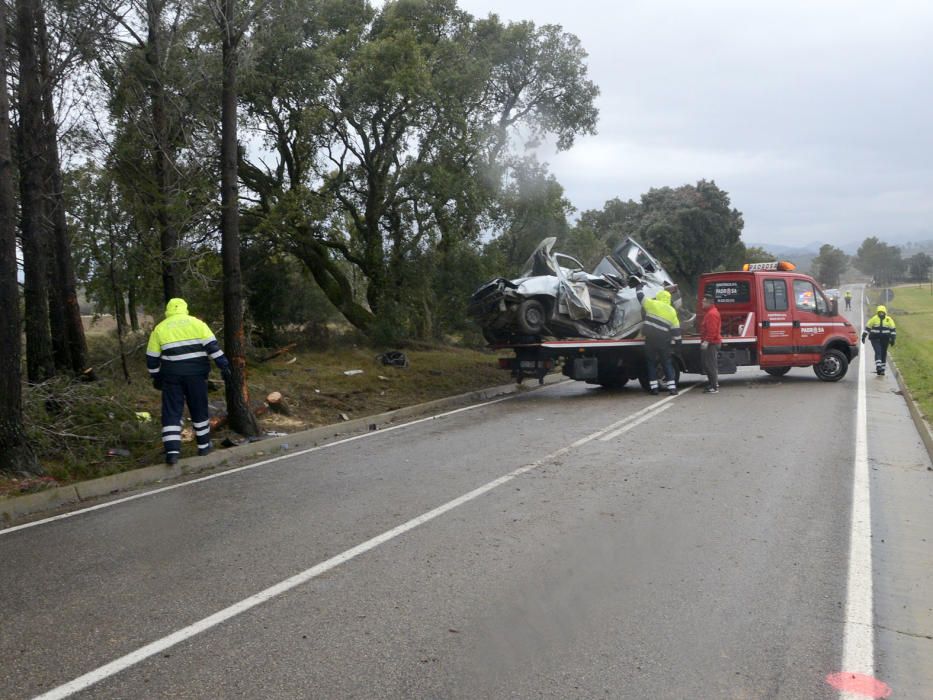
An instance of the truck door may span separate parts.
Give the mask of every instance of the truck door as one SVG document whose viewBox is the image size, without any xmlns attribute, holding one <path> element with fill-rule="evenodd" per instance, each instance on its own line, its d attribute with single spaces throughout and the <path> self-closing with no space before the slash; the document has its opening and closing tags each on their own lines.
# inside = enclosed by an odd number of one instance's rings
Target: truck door
<svg viewBox="0 0 933 700">
<path fill-rule="evenodd" d="M 822 293 L 809 279 L 793 279 L 794 305 L 794 317 L 793 324 L 794 342 L 799 361 L 807 361 L 818 362 L 822 354 L 824 340 L 826 336 L 826 324 L 829 305 Z"/>
<path fill-rule="evenodd" d="M 794 337 L 793 314 L 789 300 L 788 278 L 781 276 L 772 276 L 761 275 L 759 279 L 761 299 L 761 311 L 759 320 L 760 336 L 760 366 L 783 366 L 791 363 L 794 359 L 796 341 Z"/>
</svg>

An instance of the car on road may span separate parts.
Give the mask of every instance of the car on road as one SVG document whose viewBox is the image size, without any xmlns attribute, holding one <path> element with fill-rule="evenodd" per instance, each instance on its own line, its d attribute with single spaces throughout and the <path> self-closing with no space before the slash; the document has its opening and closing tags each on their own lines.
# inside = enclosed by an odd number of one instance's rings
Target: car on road
<svg viewBox="0 0 933 700">
<path fill-rule="evenodd" d="M 678 287 L 659 261 L 631 237 L 623 241 L 590 272 L 574 257 L 552 250 L 557 238 L 549 236 L 539 244 L 526 263 L 521 277 L 514 279 L 497 277 L 479 287 L 470 298 L 468 312 L 481 327 L 485 338 L 490 344 L 501 344 L 525 338 L 531 342 L 545 336 L 564 338 L 618 339 L 636 336 L 642 325 L 641 304 L 637 297 L 639 289 L 649 298 L 664 288 L 670 291 L 675 308 L 682 309 L 682 300 Z"/>
</svg>

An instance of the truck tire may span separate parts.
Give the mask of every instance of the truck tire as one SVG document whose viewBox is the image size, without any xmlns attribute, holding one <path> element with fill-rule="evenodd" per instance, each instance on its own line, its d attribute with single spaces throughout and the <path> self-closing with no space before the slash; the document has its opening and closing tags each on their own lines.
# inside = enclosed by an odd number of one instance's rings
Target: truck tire
<svg viewBox="0 0 933 700">
<path fill-rule="evenodd" d="M 772 367 L 764 368 L 765 372 L 774 377 L 782 377 L 790 371 L 791 367 L 789 366 L 782 366 L 780 367 Z"/>
<path fill-rule="evenodd" d="M 540 335 L 544 330 L 547 318 L 544 305 L 538 299 L 525 299 L 520 304 L 517 311 L 517 324 L 522 333 L 530 335 Z"/>
<path fill-rule="evenodd" d="M 628 378 L 624 376 L 614 376 L 612 377 L 601 377 L 597 379 L 597 384 L 607 389 L 621 389 L 626 385 Z"/>
<path fill-rule="evenodd" d="M 819 379 L 823 381 L 832 382 L 838 381 L 844 377 L 848 368 L 848 360 L 843 352 L 832 348 L 825 352 L 820 362 L 812 367 L 814 372 Z"/>
</svg>

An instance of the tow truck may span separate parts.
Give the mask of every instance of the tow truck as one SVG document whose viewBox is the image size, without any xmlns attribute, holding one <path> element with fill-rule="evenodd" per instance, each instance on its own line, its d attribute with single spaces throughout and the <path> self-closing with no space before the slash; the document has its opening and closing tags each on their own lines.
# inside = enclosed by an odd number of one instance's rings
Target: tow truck
<svg viewBox="0 0 933 700">
<path fill-rule="evenodd" d="M 707 273 L 699 276 L 697 309 L 704 295 L 712 295 L 721 316 L 723 341 L 718 356 L 719 374 L 734 374 L 740 366 L 757 366 L 772 376 L 781 377 L 793 367 L 811 367 L 820 380 L 832 383 L 843 378 L 859 350 L 857 330 L 838 310 L 838 299 L 828 299 L 814 278 L 796 271 L 794 264 L 784 261 L 747 264 L 739 271 Z M 636 378 L 646 391 L 648 384 L 643 338 L 611 340 L 527 338 L 528 342 L 494 345 L 496 349 L 513 351 L 514 356 L 499 358 L 499 368 L 506 370 L 520 383 L 526 378 L 537 378 L 540 383 L 548 373 L 559 367 L 564 375 L 572 379 L 610 387 L 619 387 Z M 700 339 L 698 335 L 684 334 L 682 343 L 673 350 L 673 363 L 677 382 L 681 373 L 702 374 Z"/>
</svg>

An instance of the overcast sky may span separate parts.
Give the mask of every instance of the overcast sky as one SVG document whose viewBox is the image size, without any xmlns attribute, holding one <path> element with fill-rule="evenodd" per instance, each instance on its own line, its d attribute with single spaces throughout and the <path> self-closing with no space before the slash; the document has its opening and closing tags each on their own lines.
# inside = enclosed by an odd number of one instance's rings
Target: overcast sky
<svg viewBox="0 0 933 700">
<path fill-rule="evenodd" d="M 892 244 L 933 238 L 933 4 L 930 0 L 869 2 L 862 0 L 713 0 L 668 2 L 644 0 L 459 0 L 460 7 L 480 17 L 495 12 L 505 20 L 532 20 L 538 25 L 553 23 L 578 36 L 587 52 L 590 77 L 600 87 L 598 135 L 580 138 L 570 152 L 541 152 L 577 210 L 600 208 L 610 198 L 637 199 L 651 187 L 676 186 L 710 178 L 730 194 L 733 206 L 744 213 L 744 242 L 798 245 L 823 242 L 846 247 L 874 234 Z"/>
</svg>

